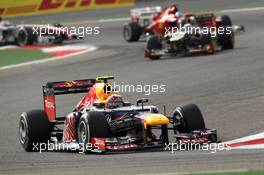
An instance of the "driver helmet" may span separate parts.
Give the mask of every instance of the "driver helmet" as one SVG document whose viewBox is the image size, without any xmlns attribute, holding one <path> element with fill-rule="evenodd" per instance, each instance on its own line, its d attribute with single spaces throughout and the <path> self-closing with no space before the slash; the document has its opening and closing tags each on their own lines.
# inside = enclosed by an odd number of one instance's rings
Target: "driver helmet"
<svg viewBox="0 0 264 175">
<path fill-rule="evenodd" d="M 120 107 L 123 107 L 124 106 L 124 102 L 123 98 L 119 95 L 118 94 L 114 94 L 110 96 L 109 96 L 106 101 L 105 106 L 105 108 L 112 109 Z"/>
<path fill-rule="evenodd" d="M 194 16 L 190 16 L 192 17 L 189 17 L 188 22 L 189 23 L 192 25 L 195 25 L 196 24 L 196 20 Z"/>
<path fill-rule="evenodd" d="M 169 13 L 172 14 L 176 14 L 177 11 L 178 13 L 178 5 L 175 3 L 173 3 L 173 4 L 169 6 Z"/>
<path fill-rule="evenodd" d="M 173 3 L 171 6 L 171 10 L 172 9 L 176 12 L 178 12 L 178 4 L 177 3 Z"/>
<path fill-rule="evenodd" d="M 96 95 L 97 98 L 99 102 L 104 102 L 108 97 L 112 95 L 113 91 L 112 93 L 112 86 L 108 83 L 97 83 L 95 91 Z"/>
</svg>

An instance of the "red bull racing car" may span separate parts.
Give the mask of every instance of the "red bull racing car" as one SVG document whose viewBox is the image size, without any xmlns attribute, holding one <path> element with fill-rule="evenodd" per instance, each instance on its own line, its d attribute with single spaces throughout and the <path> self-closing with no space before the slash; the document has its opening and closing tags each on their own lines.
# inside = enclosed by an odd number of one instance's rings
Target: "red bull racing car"
<svg viewBox="0 0 264 175">
<path fill-rule="evenodd" d="M 164 148 L 169 142 L 177 143 L 177 142 L 205 144 L 206 143 L 212 143 L 217 141 L 216 129 L 206 129 L 203 117 L 199 109 L 196 105 L 192 104 L 177 107 L 171 116 L 159 113 L 157 106 L 145 105 L 148 101 L 147 99 L 138 99 L 135 105 L 129 102 L 124 101 L 122 97 L 114 92 L 111 86 L 108 82 L 109 79 L 113 79 L 113 77 L 99 77 L 95 79 L 76 80 L 74 81 L 48 82 L 43 88 L 44 110 L 32 110 L 21 114 L 19 121 L 19 142 L 26 151 L 38 151 L 38 146 L 42 146 L 51 143 L 54 145 L 62 145 L 68 150 L 73 147 L 77 150 L 83 150 L 84 153 L 97 152 L 101 153 L 111 151 L 131 150 L 147 148 Z M 74 94 L 77 93 L 87 93 L 67 116 L 57 116 L 56 109 L 55 96 L 66 94 Z M 174 131 L 174 140 L 170 142 L 168 133 L 169 130 Z M 49 147 L 45 146 L 46 151 Z"/>
</svg>

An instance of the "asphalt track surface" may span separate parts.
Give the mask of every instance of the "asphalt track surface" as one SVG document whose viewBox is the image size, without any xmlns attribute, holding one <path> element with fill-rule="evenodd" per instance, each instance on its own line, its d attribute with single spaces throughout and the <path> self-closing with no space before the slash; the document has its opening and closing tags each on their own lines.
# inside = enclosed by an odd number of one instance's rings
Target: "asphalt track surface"
<svg viewBox="0 0 264 175">
<path fill-rule="evenodd" d="M 28 66 L 0 71 L 0 141 L 0 174 L 142 174 L 213 170 L 254 169 L 260 169 L 264 167 L 264 150 L 243 150 L 218 152 L 214 154 L 202 151 L 178 152 L 172 154 L 166 151 L 146 152 L 129 152 L 124 154 L 96 155 L 87 155 L 75 153 L 56 152 L 36 153 L 25 153 L 18 141 L 18 117 L 23 111 L 34 108 L 42 108 L 42 101 L 41 86 L 49 81 L 66 80 L 94 77 L 100 75 L 114 75 L 117 83 L 136 84 L 140 83 L 149 84 L 166 84 L 166 93 L 161 94 L 157 93 L 149 95 L 151 103 L 159 106 L 166 105 L 169 114 L 175 106 L 180 104 L 195 103 L 199 105 L 203 113 L 208 128 L 214 128 L 218 130 L 220 140 L 226 141 L 251 134 L 263 132 L 264 122 L 263 118 L 264 108 L 264 66 L 263 47 L 264 43 L 263 32 L 263 23 L 264 15 L 263 11 L 244 12 L 230 13 L 234 24 L 243 24 L 246 28 L 246 33 L 236 37 L 236 49 L 228 51 L 219 52 L 214 55 L 206 56 L 200 55 L 181 58 L 177 57 L 166 57 L 157 61 L 149 61 L 143 57 L 145 42 L 133 43 L 126 43 L 121 36 L 123 22 L 93 23 L 84 25 L 100 26 L 101 30 L 100 36 L 89 36 L 82 43 L 94 44 L 100 48 L 96 51 L 70 58 L 32 66 Z M 239 0 L 227 1 L 191 0 L 189 1 L 179 1 L 184 9 L 212 9 L 216 6 L 223 9 L 234 6 L 247 6 L 251 5 L 264 6 L 262 1 Z M 127 16 L 127 8 L 105 10 L 103 14 L 97 13 L 101 11 L 70 13 L 71 18 L 82 19 L 96 19 L 106 14 L 113 14 L 117 17 Z M 79 95 L 59 98 L 59 112 L 66 114 L 79 99 Z M 124 93 L 125 98 L 132 102 L 144 94 L 130 93 Z M 36 17 L 28 17 L 23 19 L 30 22 L 38 21 Z M 51 20 L 60 19 L 60 15 L 48 15 Z M 160 3 L 154 1 L 149 4 L 151 5 Z M 136 6 L 144 6 L 144 3 L 140 3 Z"/>
</svg>

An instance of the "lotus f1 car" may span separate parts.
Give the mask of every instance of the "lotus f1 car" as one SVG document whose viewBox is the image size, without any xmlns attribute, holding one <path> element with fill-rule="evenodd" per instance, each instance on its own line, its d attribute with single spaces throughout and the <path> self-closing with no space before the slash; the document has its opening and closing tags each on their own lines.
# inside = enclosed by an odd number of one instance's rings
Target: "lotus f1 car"
<svg viewBox="0 0 264 175">
<path fill-rule="evenodd" d="M 0 45 L 13 44 L 15 44 L 19 46 L 32 45 L 41 45 L 60 44 L 68 40 L 74 40 L 83 39 L 79 36 L 71 33 L 67 30 L 61 24 L 47 25 L 20 24 L 18 25 L 13 24 L 7 21 L 0 21 Z"/>
<path fill-rule="evenodd" d="M 211 13 L 207 14 L 187 14 L 183 17 L 179 18 L 175 15 L 168 15 L 170 22 L 166 21 L 159 20 L 154 23 L 152 27 L 155 34 L 148 39 L 147 43 L 147 47 L 145 51 L 145 57 L 152 59 L 158 59 L 164 55 L 186 55 L 194 53 L 198 53 L 213 54 L 218 50 L 227 49 L 233 49 L 235 44 L 235 34 L 232 25 L 231 19 L 226 15 L 218 17 Z"/>
<path fill-rule="evenodd" d="M 203 117 L 199 109 L 196 105 L 192 104 L 177 107 L 171 117 L 164 114 L 159 113 L 157 107 L 150 105 L 144 105 L 149 101 L 146 99 L 139 99 L 135 105 L 125 101 L 121 96 L 112 91 L 112 87 L 108 82 L 109 79 L 113 79 L 113 77 L 99 77 L 95 79 L 91 79 L 71 81 L 50 82 L 43 86 L 44 110 L 32 110 L 21 114 L 19 121 L 19 140 L 21 144 L 26 151 L 33 151 L 36 144 L 52 142 L 55 144 L 74 145 L 79 149 L 83 149 L 85 153 L 94 152 L 101 152 L 163 147 L 169 142 L 168 130 L 174 131 L 175 136 L 173 142 L 197 143 L 199 144 L 217 142 L 217 137 L 216 130 L 212 129 L 206 129 Z M 82 99 L 67 116 L 59 117 L 56 113 L 55 95 L 73 94 L 77 93 L 87 93 Z"/>
</svg>

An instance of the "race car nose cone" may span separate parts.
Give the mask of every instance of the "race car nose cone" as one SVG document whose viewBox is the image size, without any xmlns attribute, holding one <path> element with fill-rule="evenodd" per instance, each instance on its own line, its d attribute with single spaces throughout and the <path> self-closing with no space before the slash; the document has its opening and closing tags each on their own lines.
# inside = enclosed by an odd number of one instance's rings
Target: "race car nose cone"
<svg viewBox="0 0 264 175">
<path fill-rule="evenodd" d="M 165 125 L 169 124 L 169 119 L 165 116 L 161 114 L 147 114 L 145 120 L 145 124 L 149 126 Z"/>
</svg>

